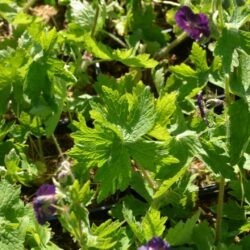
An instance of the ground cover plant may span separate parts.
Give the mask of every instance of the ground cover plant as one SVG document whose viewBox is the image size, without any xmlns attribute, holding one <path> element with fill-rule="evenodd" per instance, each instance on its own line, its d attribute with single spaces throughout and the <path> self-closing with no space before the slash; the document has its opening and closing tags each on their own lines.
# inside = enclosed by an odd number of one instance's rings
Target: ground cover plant
<svg viewBox="0 0 250 250">
<path fill-rule="evenodd" d="M 250 125 L 250 0 L 187 0 L 173 1 L 155 0 L 101 1 L 73 0 L 15 0 L 0 0 L 0 187 L 0 249 L 83 249 L 150 249 L 245 250 L 250 249 L 250 178 Z"/>
</svg>

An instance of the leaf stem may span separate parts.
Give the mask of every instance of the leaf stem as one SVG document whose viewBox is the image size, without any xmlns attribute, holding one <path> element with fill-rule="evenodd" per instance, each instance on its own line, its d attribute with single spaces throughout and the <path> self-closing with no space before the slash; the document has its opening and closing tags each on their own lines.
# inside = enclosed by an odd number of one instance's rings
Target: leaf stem
<svg viewBox="0 0 250 250">
<path fill-rule="evenodd" d="M 158 60 L 160 60 L 166 57 L 172 49 L 173 49 L 188 37 L 187 33 L 185 32 L 182 33 L 174 40 L 169 44 L 165 47 L 164 47 L 157 52 L 155 53 L 154 58 Z"/>
<path fill-rule="evenodd" d="M 36 126 L 37 132 L 37 139 L 38 145 L 39 155 L 40 159 L 44 162 L 44 154 L 42 144 L 41 138 L 39 134 L 40 134 L 40 132 L 39 128 L 41 125 L 41 123 L 38 117 L 36 118 L 37 128 Z"/>
<path fill-rule="evenodd" d="M 54 143 L 56 147 L 60 157 L 63 157 L 63 153 L 59 144 L 57 140 L 57 139 L 53 133 L 51 136 Z"/>
<path fill-rule="evenodd" d="M 104 30 L 101 31 L 101 32 L 107 35 L 112 39 L 122 46 L 123 47 L 127 47 L 127 45 L 119 38 L 113 34 Z"/>
</svg>

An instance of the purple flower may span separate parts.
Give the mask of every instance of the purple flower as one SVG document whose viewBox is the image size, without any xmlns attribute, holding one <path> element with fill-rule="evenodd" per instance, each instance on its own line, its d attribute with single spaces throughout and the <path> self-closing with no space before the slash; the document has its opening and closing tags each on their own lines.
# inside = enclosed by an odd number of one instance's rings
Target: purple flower
<svg viewBox="0 0 250 250">
<path fill-rule="evenodd" d="M 203 99 L 202 90 L 197 96 L 197 104 L 199 108 L 200 112 L 200 114 L 203 119 L 206 123 L 208 126 L 208 120 L 207 120 L 204 108 Z"/>
<path fill-rule="evenodd" d="M 137 249 L 140 250 L 168 250 L 170 249 L 170 245 L 165 241 L 163 240 L 159 237 L 153 237 L 147 244 L 142 246 Z"/>
<path fill-rule="evenodd" d="M 175 17 L 176 22 L 179 27 L 183 30 L 188 33 L 191 38 L 195 40 L 199 40 L 201 37 L 203 35 L 207 37 L 210 35 L 209 23 L 208 19 L 206 15 L 201 13 L 199 14 L 194 14 L 191 9 L 187 6 L 183 6 L 176 12 Z"/>
<path fill-rule="evenodd" d="M 37 191 L 34 199 L 33 200 L 33 207 L 38 223 L 42 225 L 47 221 L 55 218 L 56 207 L 55 209 L 54 205 L 56 204 L 55 191 L 55 186 L 50 184 L 43 184 Z"/>
</svg>

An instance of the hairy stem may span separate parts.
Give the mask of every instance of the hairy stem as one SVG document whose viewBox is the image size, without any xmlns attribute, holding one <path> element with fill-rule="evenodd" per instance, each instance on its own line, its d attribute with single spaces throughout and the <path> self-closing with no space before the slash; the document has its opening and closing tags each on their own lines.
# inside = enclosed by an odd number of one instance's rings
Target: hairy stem
<svg viewBox="0 0 250 250">
<path fill-rule="evenodd" d="M 59 144 L 54 134 L 51 135 L 51 136 L 54 143 L 56 147 L 60 157 L 63 157 L 63 153 Z"/>
<path fill-rule="evenodd" d="M 167 56 L 172 49 L 173 49 L 188 37 L 188 35 L 184 32 L 182 33 L 173 41 L 168 45 L 165 47 L 161 49 L 157 52 L 156 53 L 154 56 L 155 59 L 160 60 L 166 57 L 167 57 Z"/>
</svg>

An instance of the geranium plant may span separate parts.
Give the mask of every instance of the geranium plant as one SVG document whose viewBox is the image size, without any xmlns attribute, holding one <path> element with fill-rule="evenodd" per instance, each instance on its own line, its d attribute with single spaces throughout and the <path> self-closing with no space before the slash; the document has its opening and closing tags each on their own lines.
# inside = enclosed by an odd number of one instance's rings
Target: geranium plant
<svg viewBox="0 0 250 250">
<path fill-rule="evenodd" d="M 128 249 L 148 250 L 167 249 L 250 249 L 249 195 L 250 129 L 250 55 L 250 16 L 249 1 L 158 1 L 61 0 L 57 1 L 21 1 L 3 0 L 0 4 L 0 116 L 0 233 L 0 249 Z"/>
</svg>

